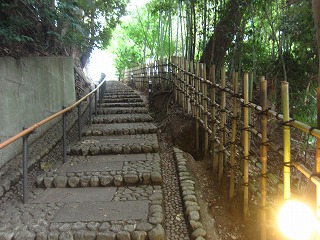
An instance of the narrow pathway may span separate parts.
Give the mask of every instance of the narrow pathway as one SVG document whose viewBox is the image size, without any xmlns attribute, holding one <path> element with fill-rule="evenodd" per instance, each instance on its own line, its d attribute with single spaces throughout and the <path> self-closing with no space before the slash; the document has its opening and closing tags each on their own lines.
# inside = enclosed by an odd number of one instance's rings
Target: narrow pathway
<svg viewBox="0 0 320 240">
<path fill-rule="evenodd" d="M 62 240 L 66 239 L 93 240 L 140 240 L 189 239 L 188 232 L 184 219 L 177 178 L 173 161 L 173 153 L 162 150 L 161 154 L 166 160 L 160 158 L 160 149 L 157 136 L 157 127 L 152 123 L 152 119 L 141 98 L 130 88 L 118 82 L 108 82 L 105 96 L 96 116 L 93 117 L 91 126 L 84 129 L 81 140 L 71 145 L 68 150 L 68 161 L 54 171 L 49 171 L 36 178 L 37 188 L 32 188 L 30 194 L 30 200 L 27 205 L 17 201 L 9 201 L 10 196 L 6 197 L 8 201 L 3 201 L 0 207 L 1 216 L 0 223 L 0 240 L 38 239 Z M 164 174 L 161 169 L 161 164 L 164 169 Z M 166 178 L 164 182 L 162 175 Z"/>
</svg>

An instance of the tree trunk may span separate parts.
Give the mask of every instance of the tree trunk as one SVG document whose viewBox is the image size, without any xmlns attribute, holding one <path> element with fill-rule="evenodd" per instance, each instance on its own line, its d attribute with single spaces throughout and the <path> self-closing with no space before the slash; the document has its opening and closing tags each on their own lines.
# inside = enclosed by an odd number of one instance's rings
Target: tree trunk
<svg viewBox="0 0 320 240">
<path fill-rule="evenodd" d="M 229 48 L 233 40 L 235 35 L 240 28 L 240 24 L 244 14 L 246 8 L 250 2 L 249 0 L 230 0 L 226 6 L 224 13 L 215 27 L 214 34 L 210 38 L 206 46 L 203 54 L 200 61 L 204 63 L 208 66 L 215 65 L 218 73 L 223 64 L 226 52 Z"/>
</svg>

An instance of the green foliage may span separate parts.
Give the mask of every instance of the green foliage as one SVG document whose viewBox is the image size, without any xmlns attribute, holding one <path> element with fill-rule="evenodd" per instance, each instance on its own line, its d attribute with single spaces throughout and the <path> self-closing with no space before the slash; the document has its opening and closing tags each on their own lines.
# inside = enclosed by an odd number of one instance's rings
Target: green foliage
<svg viewBox="0 0 320 240">
<path fill-rule="evenodd" d="M 131 20 L 124 20 L 116 30 L 113 37 L 114 40 L 112 45 L 111 50 L 116 56 L 115 63 L 118 74 L 122 75 L 124 70 L 145 62 L 149 60 L 156 60 L 162 58 L 169 58 L 169 47 L 171 52 L 174 47 L 170 46 L 170 41 L 169 36 L 165 29 L 168 29 L 169 12 L 161 13 L 162 10 L 155 10 L 154 7 L 162 6 L 161 4 L 154 5 L 153 1 L 145 7 L 140 8 L 133 12 L 127 17 Z"/>
<path fill-rule="evenodd" d="M 112 0 L 108 1 L 98 0 L 93 1 L 85 0 L 61 0 L 57 1 L 51 0 L 34 0 L 20 1 L 17 5 L 7 0 L 0 3 L 0 46 L 7 51 L 0 51 L 2 55 L 12 54 L 17 55 L 33 54 L 33 51 L 57 54 L 71 54 L 71 49 L 76 49 L 76 52 L 85 53 L 90 52 L 93 47 L 106 47 L 110 42 L 113 30 L 119 22 L 119 18 L 125 14 L 125 10 L 128 0 Z M 19 44 L 19 48 L 14 47 Z M 18 49 L 23 52 L 17 52 Z"/>
</svg>

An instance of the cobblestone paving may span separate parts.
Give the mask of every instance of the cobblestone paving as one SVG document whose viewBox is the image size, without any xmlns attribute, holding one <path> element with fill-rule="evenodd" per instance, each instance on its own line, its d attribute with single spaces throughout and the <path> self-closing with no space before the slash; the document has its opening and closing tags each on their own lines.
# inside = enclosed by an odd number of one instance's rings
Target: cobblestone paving
<svg viewBox="0 0 320 240">
<path fill-rule="evenodd" d="M 166 146 L 159 146 L 155 126 L 138 118 L 135 123 L 128 123 L 124 126 L 117 125 L 114 132 L 104 130 L 110 124 L 96 124 L 83 130 L 84 135 L 81 142 L 73 142 L 69 149 L 68 162 L 58 167 L 52 168 L 41 174 L 37 165 L 29 174 L 30 183 L 29 192 L 30 200 L 28 204 L 21 204 L 21 180 L 17 185 L 7 184 L 2 187 L 7 189 L 0 200 L 0 240 L 18 240 L 22 239 L 39 240 L 45 239 L 56 240 L 72 239 L 79 240 L 93 239 L 101 240 L 105 239 L 112 240 L 186 240 L 190 238 L 181 196 L 181 188 L 172 149 Z M 133 101 L 125 100 L 121 103 L 117 103 L 116 99 L 120 96 L 124 99 L 127 95 L 131 99 L 137 99 L 137 94 L 125 86 L 120 86 L 119 92 L 119 82 L 110 82 L 107 91 L 118 90 L 116 94 L 106 94 L 104 106 L 109 108 L 98 109 L 98 113 L 100 117 L 104 114 L 125 114 L 130 118 L 131 113 L 141 113 L 146 114 L 144 104 L 137 100 Z M 61 159 L 61 154 L 54 149 L 53 154 L 49 153 L 50 158 L 45 160 L 49 162 L 54 158 Z M 202 240 L 205 234 L 192 235 L 192 239 Z"/>
<path fill-rule="evenodd" d="M 165 149 L 163 145 L 160 152 L 161 160 L 161 166 L 163 177 L 163 185 L 164 203 L 165 213 L 166 217 L 165 226 L 167 233 L 167 240 L 190 240 L 187 226 L 185 221 L 184 214 L 183 206 L 182 205 L 180 192 L 178 179 L 175 162 L 172 156 L 172 151 L 167 148 Z"/>
</svg>

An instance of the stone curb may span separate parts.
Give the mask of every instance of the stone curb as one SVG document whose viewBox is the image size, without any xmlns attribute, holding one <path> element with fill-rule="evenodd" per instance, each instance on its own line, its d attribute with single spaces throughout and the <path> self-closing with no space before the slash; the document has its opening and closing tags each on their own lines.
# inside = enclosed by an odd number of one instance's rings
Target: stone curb
<svg viewBox="0 0 320 240">
<path fill-rule="evenodd" d="M 174 154 L 177 166 L 179 177 L 180 189 L 182 196 L 185 211 L 185 215 L 190 226 L 192 231 L 191 234 L 191 239 L 196 240 L 206 239 L 206 232 L 201 222 L 200 209 L 196 195 L 195 190 L 195 183 L 191 175 L 188 170 L 187 165 L 187 161 L 183 154 L 183 151 L 177 148 L 174 148 Z"/>
</svg>

